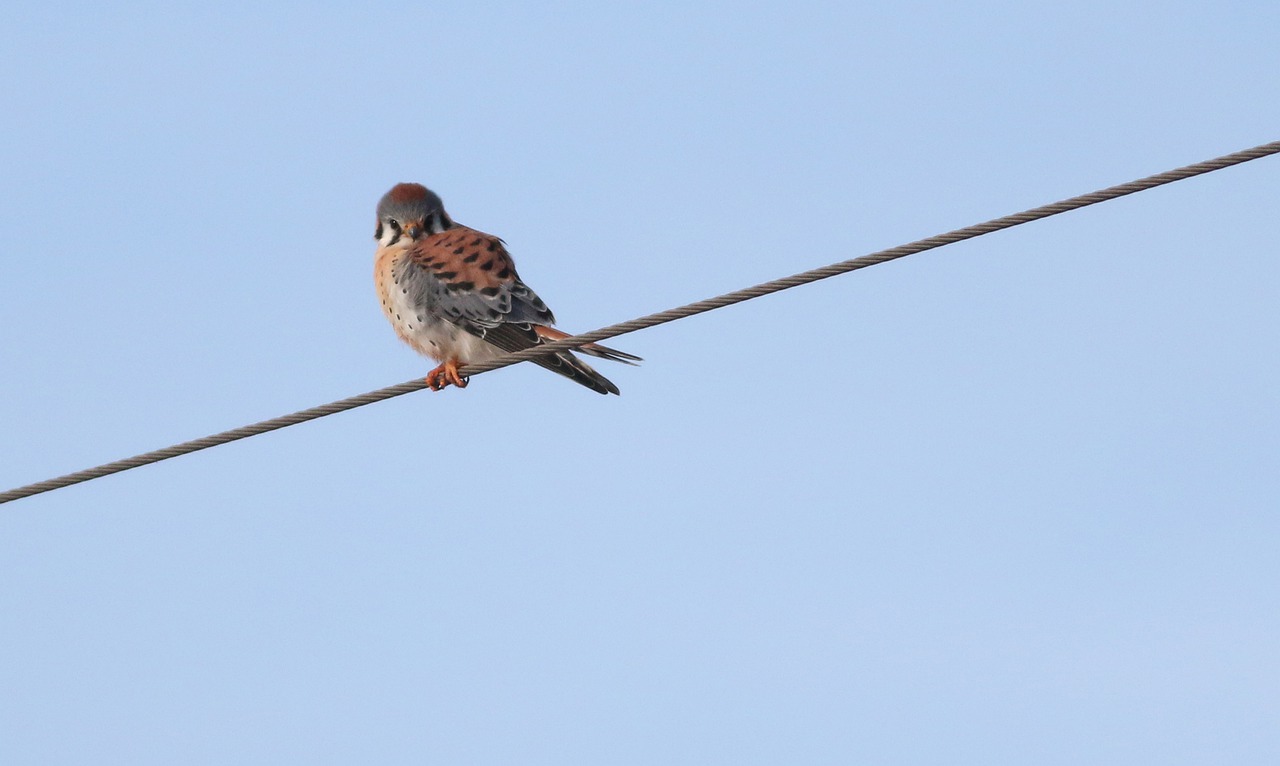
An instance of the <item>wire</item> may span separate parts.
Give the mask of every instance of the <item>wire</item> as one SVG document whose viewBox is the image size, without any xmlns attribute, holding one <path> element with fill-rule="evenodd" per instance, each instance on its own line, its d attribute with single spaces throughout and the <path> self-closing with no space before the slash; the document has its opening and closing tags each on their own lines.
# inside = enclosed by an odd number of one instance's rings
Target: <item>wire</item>
<svg viewBox="0 0 1280 766">
<path fill-rule="evenodd" d="M 891 248 L 591 331 L 460 369 L 462 376 L 474 376 L 535 358 L 682 319 L 957 242 L 973 238 L 1279 153 L 1280 140 L 1085 194 Z M 17 488 L 0 494 L 1 504 L 235 441 L 421 390 L 427 386 L 421 378 L 131 457 Z"/>
</svg>

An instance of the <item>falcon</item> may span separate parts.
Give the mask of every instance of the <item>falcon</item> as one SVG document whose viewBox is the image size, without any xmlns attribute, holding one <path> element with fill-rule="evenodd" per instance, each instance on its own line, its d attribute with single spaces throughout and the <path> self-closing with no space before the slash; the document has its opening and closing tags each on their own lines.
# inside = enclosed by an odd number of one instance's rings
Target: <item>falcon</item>
<svg viewBox="0 0 1280 766">
<path fill-rule="evenodd" d="M 385 194 L 377 206 L 375 281 L 382 310 L 400 338 L 419 352 L 441 363 L 426 376 L 427 386 L 436 392 L 450 385 L 465 388 L 468 380 L 459 374 L 459 368 L 570 336 L 554 328 L 555 318 L 544 302 L 520 278 L 501 238 L 455 223 L 448 215 L 439 196 L 419 183 L 400 183 Z M 602 394 L 620 394 L 617 386 L 568 351 L 538 357 L 530 361 Z M 577 348 L 583 354 L 630 364 L 642 361 L 639 357 L 593 343 Z"/>
</svg>

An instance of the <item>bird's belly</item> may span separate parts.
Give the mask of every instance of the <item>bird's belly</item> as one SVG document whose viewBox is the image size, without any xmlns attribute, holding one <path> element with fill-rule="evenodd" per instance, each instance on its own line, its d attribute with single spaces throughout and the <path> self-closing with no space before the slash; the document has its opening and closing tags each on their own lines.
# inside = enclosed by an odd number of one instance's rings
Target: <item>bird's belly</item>
<svg viewBox="0 0 1280 766">
<path fill-rule="evenodd" d="M 395 252 L 380 251 L 375 258 L 375 277 L 379 298 L 384 314 L 400 338 L 419 352 L 440 361 L 455 360 L 463 364 L 485 361 L 502 354 L 498 348 L 440 317 L 425 306 L 414 300 L 410 292 L 398 286 L 394 278 Z"/>
<path fill-rule="evenodd" d="M 463 364 L 484 361 L 500 355 L 499 349 L 453 324 L 434 315 L 422 307 L 412 304 L 403 293 L 395 290 L 385 292 L 383 304 L 384 312 L 399 337 L 419 352 L 438 361 L 455 360 Z"/>
</svg>

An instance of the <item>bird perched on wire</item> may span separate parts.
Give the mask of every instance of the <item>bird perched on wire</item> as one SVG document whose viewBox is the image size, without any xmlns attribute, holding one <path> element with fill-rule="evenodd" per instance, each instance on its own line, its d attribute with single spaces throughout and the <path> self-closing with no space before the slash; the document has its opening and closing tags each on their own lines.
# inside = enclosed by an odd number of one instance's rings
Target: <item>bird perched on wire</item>
<svg viewBox="0 0 1280 766">
<path fill-rule="evenodd" d="M 463 389 L 468 381 L 459 375 L 459 366 L 487 361 L 506 352 L 514 352 L 570 336 L 553 328 L 554 316 L 542 300 L 519 278 L 502 239 L 455 223 L 447 214 L 439 196 L 420 184 L 399 183 L 384 195 L 377 206 L 375 281 L 382 308 L 400 338 L 418 351 L 442 363 L 428 374 L 426 384 L 435 392 L 451 384 Z M 619 394 L 617 386 L 568 351 L 530 360 L 601 394 Z M 596 344 L 587 344 L 576 349 L 585 354 L 630 364 L 642 361 L 639 357 Z"/>
</svg>

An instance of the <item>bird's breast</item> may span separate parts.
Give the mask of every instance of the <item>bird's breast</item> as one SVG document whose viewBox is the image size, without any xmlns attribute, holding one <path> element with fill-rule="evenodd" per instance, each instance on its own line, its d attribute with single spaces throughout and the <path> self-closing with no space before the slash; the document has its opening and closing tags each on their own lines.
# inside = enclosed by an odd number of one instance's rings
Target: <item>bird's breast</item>
<svg viewBox="0 0 1280 766">
<path fill-rule="evenodd" d="M 440 361 L 452 359 L 463 363 L 481 361 L 497 356 L 498 349 L 454 324 L 438 314 L 405 285 L 401 277 L 403 250 L 381 249 L 375 258 L 375 280 L 378 298 L 384 314 L 400 338 L 420 353 Z"/>
</svg>

